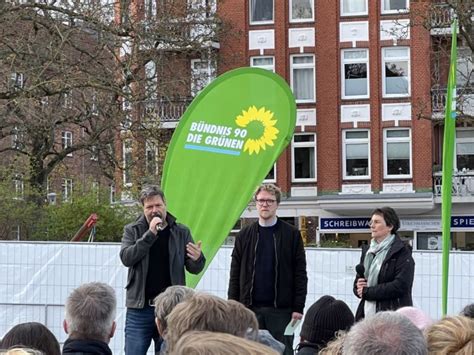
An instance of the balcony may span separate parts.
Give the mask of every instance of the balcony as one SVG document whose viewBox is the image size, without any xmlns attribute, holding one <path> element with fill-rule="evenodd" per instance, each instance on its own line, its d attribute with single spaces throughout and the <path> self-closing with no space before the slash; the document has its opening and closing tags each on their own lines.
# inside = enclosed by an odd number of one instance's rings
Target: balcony
<svg viewBox="0 0 474 355">
<path fill-rule="evenodd" d="M 457 110 L 459 114 L 459 117 L 468 116 L 474 116 L 474 88 L 467 86 L 457 91 Z M 435 87 L 431 89 L 432 117 L 434 119 L 444 119 L 445 115 L 445 110 L 447 98 L 447 88 Z"/>
<path fill-rule="evenodd" d="M 447 34 L 451 33 L 451 27 L 452 21 L 454 17 L 454 12 L 452 8 L 444 1 L 433 1 L 433 4 L 430 10 L 429 26 L 432 35 L 440 35 Z"/>
<path fill-rule="evenodd" d="M 452 190 L 453 202 L 460 201 L 470 202 L 474 202 L 474 171 L 466 170 L 461 171 L 453 172 L 452 181 Z M 434 191 L 433 192 L 435 198 L 441 198 L 442 178 L 442 172 L 437 172 L 433 174 Z"/>
<path fill-rule="evenodd" d="M 159 122 L 161 128 L 172 128 L 176 127 L 180 119 L 193 99 L 192 97 L 186 97 L 164 98 L 149 100 L 142 103 L 144 117 L 147 122 Z"/>
</svg>

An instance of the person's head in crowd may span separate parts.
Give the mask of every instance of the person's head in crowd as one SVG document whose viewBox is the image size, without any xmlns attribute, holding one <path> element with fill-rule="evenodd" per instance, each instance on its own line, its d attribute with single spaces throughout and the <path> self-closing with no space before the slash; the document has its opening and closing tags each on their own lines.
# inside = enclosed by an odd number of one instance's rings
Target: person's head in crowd
<svg viewBox="0 0 474 355">
<path fill-rule="evenodd" d="M 345 337 L 347 333 L 346 331 L 340 331 L 338 332 L 337 333 L 336 338 L 330 341 L 325 348 L 321 349 L 318 353 L 318 355 L 342 355 L 342 348 Z"/>
<path fill-rule="evenodd" d="M 469 318 L 474 319 L 474 303 L 472 303 L 467 305 L 466 305 L 463 310 L 462 309 L 461 315 L 465 316 Z"/>
<path fill-rule="evenodd" d="M 464 316 L 449 316 L 438 321 L 426 330 L 425 334 L 428 344 L 428 349 L 431 354 L 445 354 L 466 355 L 470 355 L 474 354 L 474 320 Z"/>
<path fill-rule="evenodd" d="M 354 325 L 347 334 L 344 340 L 342 354 L 347 355 L 374 355 L 378 354 L 391 355 L 400 355 L 404 354 L 417 355 L 424 355 L 428 354 L 427 345 L 426 341 L 422 333 L 409 319 L 402 315 L 393 311 L 385 311 L 366 318 Z"/>
<path fill-rule="evenodd" d="M 106 284 L 98 282 L 94 282 L 84 284 L 72 291 L 67 300 L 65 306 L 65 319 L 63 323 L 64 329 L 71 339 L 77 339 L 96 340 L 109 343 L 110 339 L 114 334 L 116 326 L 115 320 L 116 310 L 116 298 L 114 289 Z"/>
<path fill-rule="evenodd" d="M 257 339 L 254 339 L 259 343 L 265 345 L 271 348 L 276 351 L 280 354 L 283 354 L 285 350 L 285 345 L 279 341 L 274 338 L 268 330 L 264 329 L 259 329 L 258 332 Z M 249 337 L 246 336 L 247 340 Z M 251 337 L 250 338 L 250 340 L 253 340 Z"/>
<path fill-rule="evenodd" d="M 162 337 L 166 333 L 167 327 L 167 318 L 176 305 L 182 302 L 187 300 L 195 294 L 195 290 L 191 288 L 184 286 L 178 285 L 173 286 L 169 286 L 165 291 L 161 293 L 154 299 L 155 313 L 155 319 L 159 333 Z"/>
<path fill-rule="evenodd" d="M 0 355 L 49 355 L 49 354 L 40 350 L 31 348 L 15 346 L 13 347 L 12 347 L 7 350 L 0 350 Z"/>
<path fill-rule="evenodd" d="M 165 337 L 169 351 L 172 352 L 178 340 L 185 333 L 192 330 L 221 332 L 243 337 L 247 334 L 250 328 L 258 332 L 258 323 L 254 314 L 248 309 L 240 303 L 227 301 L 219 297 L 203 293 L 196 293 L 193 297 L 177 305 L 172 311 L 167 318 L 168 330 Z"/>
<path fill-rule="evenodd" d="M 1 349 L 8 349 L 15 346 L 24 346 L 39 350 L 49 355 L 60 355 L 61 353 L 59 344 L 53 333 L 43 324 L 36 322 L 28 322 L 26 323 L 22 323 L 15 326 L 6 333 L 1 341 Z"/>
<path fill-rule="evenodd" d="M 336 300 L 333 296 L 325 295 L 312 304 L 306 313 L 301 330 L 300 334 L 302 342 L 301 347 L 306 343 L 310 343 L 316 348 L 321 349 L 325 347 L 327 343 L 336 337 L 336 333 L 341 330 L 348 330 L 354 323 L 354 315 L 346 303 L 341 300 Z"/>
<path fill-rule="evenodd" d="M 387 229 L 390 234 L 396 234 L 400 226 L 400 221 L 398 216 L 394 209 L 390 207 L 383 207 L 381 208 L 377 208 L 372 212 L 371 219 L 371 223 L 377 225 L 379 222 L 381 226 L 380 231 Z M 373 229 L 375 228 L 370 227 Z"/>
<path fill-rule="evenodd" d="M 403 307 L 396 310 L 396 312 L 401 314 L 408 318 L 415 326 L 422 331 L 427 328 L 431 325 L 433 324 L 433 322 L 432 318 L 423 311 L 420 309 L 414 307 L 408 306 L 407 307 Z"/>
<path fill-rule="evenodd" d="M 189 331 L 182 335 L 170 355 L 233 355 L 237 354 L 242 355 L 277 355 L 278 353 L 269 347 L 259 343 L 233 335 L 225 333 L 202 331 Z"/>
</svg>

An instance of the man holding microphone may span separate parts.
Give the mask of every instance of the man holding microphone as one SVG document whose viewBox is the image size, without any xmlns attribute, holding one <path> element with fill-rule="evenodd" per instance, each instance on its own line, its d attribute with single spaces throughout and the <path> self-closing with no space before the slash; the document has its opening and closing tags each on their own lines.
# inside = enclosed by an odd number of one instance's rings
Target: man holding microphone
<svg viewBox="0 0 474 355">
<path fill-rule="evenodd" d="M 172 285 L 185 285 L 185 268 L 189 273 L 197 274 L 204 268 L 205 258 L 201 250 L 201 243 L 194 244 L 189 228 L 176 222 L 176 218 L 167 212 L 164 192 L 156 186 L 152 185 L 144 188 L 140 195 L 140 202 L 143 207 L 143 214 L 134 222 L 125 226 L 120 253 L 121 262 L 129 268 L 126 289 L 126 305 L 127 309 L 125 327 L 125 355 L 145 355 L 153 338 L 155 345 L 155 353 L 159 352 L 161 344 L 161 339 L 156 327 L 153 303 L 154 298 L 168 287 Z"/>
</svg>

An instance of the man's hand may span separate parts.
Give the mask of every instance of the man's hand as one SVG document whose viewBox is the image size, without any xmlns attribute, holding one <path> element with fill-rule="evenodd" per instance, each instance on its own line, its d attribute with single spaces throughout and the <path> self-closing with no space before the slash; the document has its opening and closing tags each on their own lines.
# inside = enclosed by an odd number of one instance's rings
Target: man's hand
<svg viewBox="0 0 474 355">
<path fill-rule="evenodd" d="M 357 291 L 357 295 L 361 298 L 362 298 L 363 290 L 366 286 L 367 288 L 367 283 L 366 279 L 362 278 L 360 278 L 357 280 L 356 287 Z"/>
<path fill-rule="evenodd" d="M 293 312 L 291 317 L 292 319 L 292 325 L 294 325 L 295 324 L 297 320 L 301 320 L 303 318 L 303 314 L 297 312 Z"/>
<path fill-rule="evenodd" d="M 186 248 L 187 256 L 194 261 L 196 261 L 200 258 L 201 254 L 201 241 L 199 241 L 195 244 L 190 242 L 186 245 Z"/>
<path fill-rule="evenodd" d="M 159 216 L 154 216 L 150 222 L 149 226 L 149 230 L 155 235 L 157 235 L 157 225 L 162 224 L 163 222 L 163 221 Z"/>
</svg>

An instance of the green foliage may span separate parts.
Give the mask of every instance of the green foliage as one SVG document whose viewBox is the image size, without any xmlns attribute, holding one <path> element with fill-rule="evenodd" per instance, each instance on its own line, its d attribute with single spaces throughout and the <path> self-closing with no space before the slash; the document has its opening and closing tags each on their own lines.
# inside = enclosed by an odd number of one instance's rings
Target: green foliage
<svg viewBox="0 0 474 355">
<path fill-rule="evenodd" d="M 120 241 L 123 231 L 124 226 L 132 221 L 135 217 L 133 209 L 117 204 L 111 205 L 108 201 L 106 192 L 91 191 L 85 194 L 73 196 L 72 202 L 64 203 L 57 205 L 49 205 L 44 207 L 46 213 L 46 217 L 43 222 L 42 235 L 36 235 L 37 239 L 50 240 L 70 240 L 81 227 L 86 220 L 92 213 L 96 213 L 98 217 L 94 241 L 111 242 L 116 242 Z M 83 240 L 87 241 L 87 235 Z"/>
<path fill-rule="evenodd" d="M 94 242 L 120 242 L 124 225 L 135 219 L 139 212 L 136 207 L 129 207 L 118 204 L 110 205 L 107 191 L 91 191 L 73 196 L 72 202 L 55 205 L 37 204 L 40 199 L 33 191 L 25 190 L 22 195 L 17 195 L 11 179 L 4 177 L 0 181 L 0 240 L 18 239 L 25 240 L 48 240 L 69 241 L 76 233 L 91 214 L 96 213 L 98 217 Z M 87 241 L 88 234 L 83 240 Z"/>
</svg>

